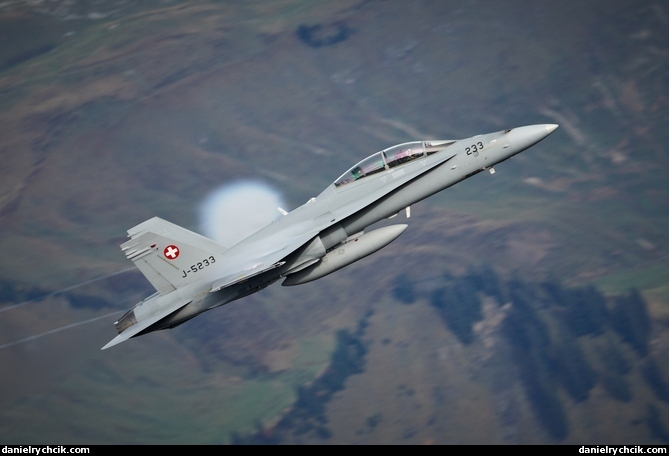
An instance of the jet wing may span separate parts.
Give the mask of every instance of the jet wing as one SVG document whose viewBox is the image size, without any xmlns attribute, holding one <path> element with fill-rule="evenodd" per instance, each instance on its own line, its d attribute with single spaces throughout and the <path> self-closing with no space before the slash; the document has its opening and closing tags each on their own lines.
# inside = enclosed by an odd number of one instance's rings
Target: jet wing
<svg viewBox="0 0 669 456">
<path fill-rule="evenodd" d="M 304 205 L 285 215 L 268 228 L 274 226 L 274 230 L 269 232 L 262 230 L 227 250 L 222 257 L 226 265 L 218 279 L 213 282 L 210 292 L 216 292 L 283 265 L 286 257 L 307 243 L 325 229 L 368 206 L 407 182 L 406 180 L 392 178 L 388 183 L 363 195 L 349 194 L 350 201 L 334 209 L 326 202 L 319 204 L 319 198 L 313 198 Z M 436 166 L 415 171 L 411 179 L 415 178 L 439 166 L 453 158 L 455 154 L 444 157 Z M 323 195 L 322 200 L 329 200 L 329 196 Z"/>
<path fill-rule="evenodd" d="M 285 263 L 285 258 L 308 242 L 328 225 L 309 217 L 305 220 L 291 220 L 295 214 L 287 214 L 281 221 L 277 222 L 274 230 L 269 233 L 258 232 L 227 250 L 220 258 L 221 267 L 217 270 L 218 276 L 211 286 L 210 291 L 215 292 L 224 288 L 240 283 L 253 277 L 281 266 Z"/>
<path fill-rule="evenodd" d="M 285 264 L 285 258 L 310 241 L 321 232 L 334 224 L 359 211 L 390 193 L 409 181 L 397 179 L 361 195 L 348 193 L 349 200 L 335 209 L 329 205 L 330 195 L 321 195 L 317 198 L 313 198 L 304 205 L 285 215 L 273 224 L 274 230 L 268 233 L 263 230 L 258 232 L 226 251 L 223 257 L 227 267 L 220 271 L 221 275 L 212 285 L 210 291 L 214 292 L 239 283 Z M 453 158 L 455 153 L 444 157 L 436 166 L 415 171 L 413 176 L 409 175 L 410 179 L 416 178 Z M 319 205 L 319 199 L 324 200 Z"/>
<path fill-rule="evenodd" d="M 181 299 L 169 305 L 165 308 L 129 327 L 112 340 L 101 349 L 104 350 L 127 340 L 132 337 L 137 335 L 141 332 L 162 319 L 177 311 L 192 301 L 192 299 Z"/>
<path fill-rule="evenodd" d="M 214 292 L 233 285 L 243 282 L 248 279 L 281 266 L 286 263 L 284 261 L 280 261 L 268 267 L 263 267 L 263 263 L 259 263 L 239 274 L 236 274 L 232 276 L 228 276 L 215 282 L 212 286 L 210 292 Z"/>
</svg>

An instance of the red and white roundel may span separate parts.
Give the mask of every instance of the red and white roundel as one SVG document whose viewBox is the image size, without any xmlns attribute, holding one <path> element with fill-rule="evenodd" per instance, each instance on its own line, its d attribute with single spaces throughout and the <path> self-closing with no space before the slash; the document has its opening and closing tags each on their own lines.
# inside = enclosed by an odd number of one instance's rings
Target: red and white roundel
<svg viewBox="0 0 669 456">
<path fill-rule="evenodd" d="M 171 260 L 175 260 L 179 256 L 180 252 L 179 248 L 177 246 L 173 245 L 168 245 L 164 250 L 164 255 L 167 259 Z"/>
</svg>

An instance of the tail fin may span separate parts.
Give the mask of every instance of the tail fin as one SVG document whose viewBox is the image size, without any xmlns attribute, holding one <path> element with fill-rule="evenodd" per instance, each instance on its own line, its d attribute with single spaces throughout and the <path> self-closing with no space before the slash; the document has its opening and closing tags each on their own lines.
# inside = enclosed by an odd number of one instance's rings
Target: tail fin
<svg viewBox="0 0 669 456">
<path fill-rule="evenodd" d="M 174 224 L 157 217 L 155 217 L 128 230 L 130 240 L 122 244 L 121 248 L 129 259 L 133 262 L 160 294 L 164 295 L 199 278 L 198 271 L 215 263 L 226 248 L 212 240 Z"/>
</svg>

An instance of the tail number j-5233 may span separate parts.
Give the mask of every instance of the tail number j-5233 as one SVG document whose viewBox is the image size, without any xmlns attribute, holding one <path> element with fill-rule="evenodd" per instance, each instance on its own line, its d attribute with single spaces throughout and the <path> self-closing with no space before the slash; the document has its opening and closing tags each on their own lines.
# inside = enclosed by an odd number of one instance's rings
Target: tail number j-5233
<svg viewBox="0 0 669 456">
<path fill-rule="evenodd" d="M 196 264 L 192 265 L 188 270 L 182 270 L 183 275 L 182 278 L 186 278 L 190 273 L 196 273 L 205 268 L 216 262 L 215 257 L 210 255 L 208 258 L 204 259 Z"/>
</svg>

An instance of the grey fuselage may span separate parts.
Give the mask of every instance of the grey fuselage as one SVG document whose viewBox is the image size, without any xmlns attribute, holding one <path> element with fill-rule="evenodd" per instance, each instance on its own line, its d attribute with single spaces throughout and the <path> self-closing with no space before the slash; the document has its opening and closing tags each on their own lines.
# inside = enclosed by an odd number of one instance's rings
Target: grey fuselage
<svg viewBox="0 0 669 456">
<path fill-rule="evenodd" d="M 221 259 L 228 265 L 239 264 L 246 271 L 258 267 L 262 272 L 248 277 L 240 276 L 239 282 L 227 280 L 219 290 L 215 280 L 226 272 L 212 268 L 206 280 L 199 280 L 177 290 L 182 298 L 194 297 L 189 304 L 143 331 L 139 334 L 178 325 L 202 312 L 256 292 L 282 278 L 309 267 L 314 268 L 328 251 L 373 224 L 396 214 L 409 206 L 520 153 L 548 136 L 558 125 L 542 124 L 515 128 L 453 141 L 427 141 L 406 143 L 407 147 L 422 148 L 423 154 L 417 154 L 405 162 L 399 159 L 393 165 L 381 151 L 360 162 L 317 196 L 256 232 L 224 252 Z M 385 150 L 400 157 L 402 144 Z M 268 260 L 274 267 L 264 271 L 270 264 L 259 265 L 264 260 Z M 259 264 L 249 264 L 248 258 L 258 258 Z M 361 165 L 370 165 L 371 172 L 366 173 Z M 152 296 L 146 300 L 166 297 Z"/>
</svg>

